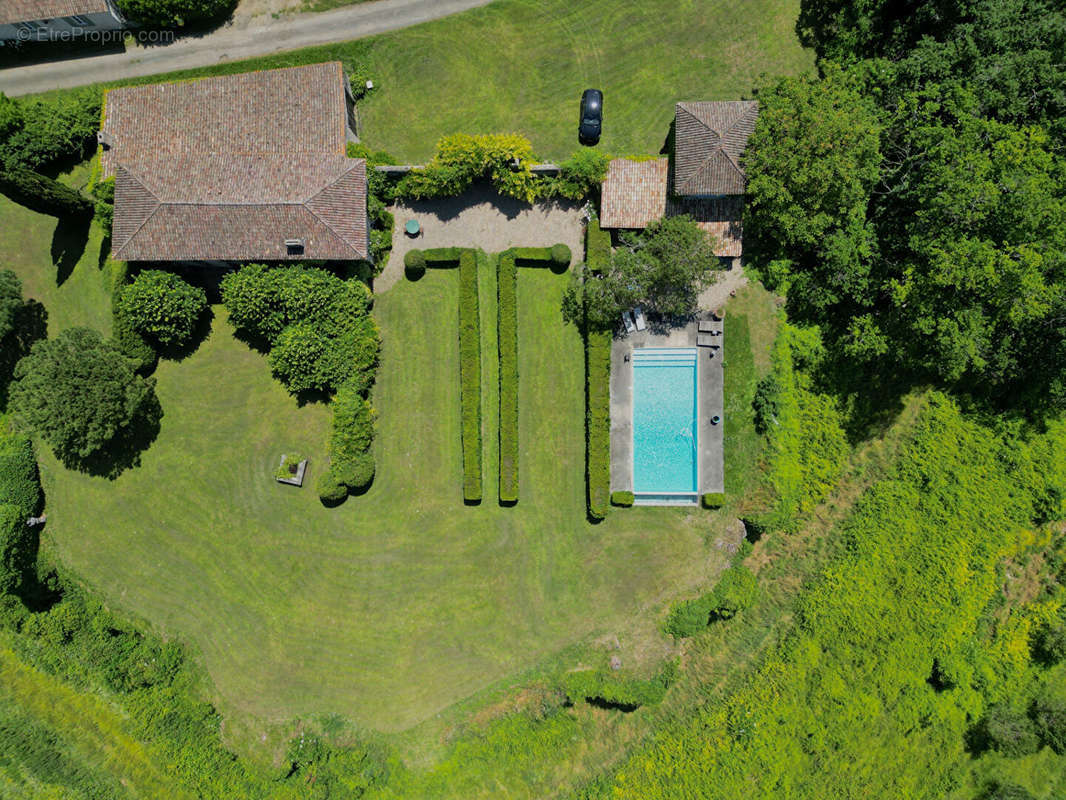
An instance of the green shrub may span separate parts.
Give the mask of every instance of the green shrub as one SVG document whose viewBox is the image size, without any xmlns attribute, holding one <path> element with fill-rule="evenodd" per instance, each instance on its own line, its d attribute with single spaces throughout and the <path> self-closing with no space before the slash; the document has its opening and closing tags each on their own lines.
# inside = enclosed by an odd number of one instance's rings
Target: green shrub
<svg viewBox="0 0 1066 800">
<path fill-rule="evenodd" d="M 701 503 L 704 509 L 716 509 L 720 508 L 725 504 L 726 498 L 725 493 L 706 493 L 701 496 Z"/>
<path fill-rule="evenodd" d="M 596 274 L 602 274 L 609 266 L 611 255 L 611 236 L 609 232 L 601 229 L 598 220 L 594 218 L 589 223 L 586 229 L 586 237 L 585 241 L 586 251 L 586 264 L 590 271 Z"/>
<path fill-rule="evenodd" d="M 671 661 L 666 664 L 655 677 L 648 679 L 639 679 L 625 676 L 607 669 L 585 670 L 567 673 L 563 679 L 563 690 L 572 703 L 583 700 L 592 704 L 626 711 L 630 711 L 642 706 L 659 704 L 676 676 L 676 663 Z"/>
<path fill-rule="evenodd" d="M 337 393 L 332 403 L 333 415 L 333 430 L 329 447 L 331 462 L 335 464 L 353 461 L 370 450 L 374 439 L 376 414 L 368 401 L 353 387 L 345 385 Z"/>
<path fill-rule="evenodd" d="M 770 372 L 757 383 L 752 403 L 754 414 L 754 422 L 756 431 L 761 434 L 766 434 L 775 423 L 779 410 L 778 400 L 781 392 L 781 387 L 775 374 Z"/>
<path fill-rule="evenodd" d="M 339 503 L 347 497 L 349 491 L 347 486 L 340 481 L 335 473 L 330 469 L 323 473 L 319 478 L 317 482 L 316 488 L 321 501 L 328 505 L 334 505 Z"/>
<path fill-rule="evenodd" d="M 1066 700 L 1061 696 L 1052 694 L 1046 691 L 1034 701 L 1031 711 L 1031 715 L 1035 731 L 1043 744 L 1049 747 L 1060 756 L 1066 754 Z"/>
<path fill-rule="evenodd" d="M 137 275 L 133 282 L 124 288 L 119 306 L 119 312 L 136 332 L 162 347 L 185 346 L 192 340 L 198 322 L 207 308 L 207 298 L 203 289 L 188 284 L 172 273 L 158 270 L 147 270 Z"/>
<path fill-rule="evenodd" d="M 1033 658 L 1039 663 L 1049 666 L 1062 662 L 1066 657 L 1066 621 L 1062 621 L 1060 613 L 1060 618 L 1041 627 L 1034 636 L 1032 646 Z"/>
<path fill-rule="evenodd" d="M 376 468 L 374 457 L 371 452 L 364 452 L 349 460 L 334 463 L 331 467 L 331 471 L 338 482 L 345 485 L 348 489 L 359 492 L 366 490 L 374 479 Z"/>
<path fill-rule="evenodd" d="M 589 517 L 602 520 L 607 514 L 610 498 L 610 364 L 612 337 L 609 332 L 591 331 L 586 334 L 586 377 L 587 381 L 586 446 L 586 467 Z"/>
<path fill-rule="evenodd" d="M 269 360 L 275 373 L 292 392 L 314 391 L 331 392 L 346 383 L 357 385 L 364 392 L 373 381 L 379 355 L 380 339 L 377 325 L 368 313 L 373 298 L 365 284 L 356 280 L 344 280 L 324 270 L 296 265 L 273 269 L 253 263 L 225 276 L 222 282 L 222 297 L 234 325 L 245 334 L 271 345 Z"/>
<path fill-rule="evenodd" d="M 1027 714 L 1006 704 L 997 704 L 988 708 L 980 725 L 979 742 L 982 747 L 993 749 L 1009 757 L 1017 757 L 1034 753 L 1040 748 L 1040 738 L 1032 721 Z"/>
<path fill-rule="evenodd" d="M 454 196 L 467 190 L 474 180 L 488 176 L 499 193 L 530 203 L 535 202 L 544 190 L 546 183 L 532 174 L 530 167 L 532 160 L 532 148 L 528 140 L 515 134 L 474 135 L 456 134 L 441 139 L 438 143 L 436 155 L 422 168 L 414 170 L 401 178 L 396 187 L 397 196 L 415 198 Z"/>
<path fill-rule="evenodd" d="M 0 168 L 0 173 L 20 167 L 35 172 L 82 160 L 95 144 L 95 135 L 100 125 L 101 107 L 101 93 L 97 89 L 86 88 L 58 94 L 47 99 L 17 99 L 5 97 L 0 98 Z"/>
<path fill-rule="evenodd" d="M 592 148 L 581 148 L 569 158 L 560 163 L 560 171 L 558 176 L 552 180 L 550 190 L 552 194 L 575 200 L 599 197 L 602 182 L 606 175 L 611 156 Z"/>
<path fill-rule="evenodd" d="M 634 505 L 635 499 L 634 493 L 630 491 L 616 491 L 611 493 L 610 498 L 611 505 L 619 507 L 631 507 Z"/>
<path fill-rule="evenodd" d="M 28 356 L 18 363 L 10 393 L 10 402 L 18 417 L 51 445 L 58 458 L 71 467 L 106 453 L 110 445 L 145 423 L 151 425 L 158 410 L 153 379 L 135 374 L 133 363 L 111 341 L 104 341 L 96 331 L 85 328 L 73 328 L 62 331 L 57 338 L 37 341 Z"/>
<path fill-rule="evenodd" d="M 409 278 L 417 278 L 422 276 L 425 272 L 427 265 L 426 259 L 423 251 L 416 249 L 412 249 L 405 254 L 404 259 L 405 272 Z"/>
<path fill-rule="evenodd" d="M 32 443 L 29 437 L 0 433 L 0 503 L 14 505 L 24 518 L 34 515 L 41 504 L 41 490 L 37 463 Z"/>
<path fill-rule="evenodd" d="M 499 412 L 499 497 L 501 502 L 514 502 L 518 501 L 519 481 L 518 394 L 518 327 L 517 304 L 517 270 L 514 252 L 505 252 L 498 257 L 498 318 L 500 407 Z"/>
<path fill-rule="evenodd" d="M 758 594 L 758 587 L 756 577 L 744 565 L 736 565 L 724 571 L 713 590 L 697 598 L 677 604 L 671 610 L 664 624 L 664 630 L 675 637 L 688 637 L 694 635 L 716 620 L 729 619 L 754 602 Z"/>
<path fill-rule="evenodd" d="M 109 238 L 111 235 L 113 224 L 115 179 L 111 177 L 97 182 L 92 185 L 91 193 L 94 198 L 94 216 Z"/>
<path fill-rule="evenodd" d="M 572 254 L 570 248 L 566 245 L 562 243 L 557 243 L 550 248 L 550 258 L 554 268 L 556 268 L 560 271 L 564 270 L 569 267 L 572 259 Z"/>
<path fill-rule="evenodd" d="M 146 26 L 158 28 L 170 28 L 195 27 L 207 23 L 222 20 L 230 14 L 237 4 L 237 0 L 119 0 L 119 6 L 128 19 Z"/>
<path fill-rule="evenodd" d="M 464 478 L 463 487 L 464 500 L 473 503 L 482 500 L 481 382 L 480 327 L 477 263 L 474 250 L 463 250 L 460 260 L 459 279 L 460 283 L 459 306 L 460 384 Z"/>
<path fill-rule="evenodd" d="M 551 257 L 551 248 L 545 247 L 513 247 L 509 252 L 513 254 L 517 261 L 524 266 L 546 266 Z M 527 265 L 521 262 L 532 262 Z"/>
<path fill-rule="evenodd" d="M 54 216 L 61 219 L 91 216 L 94 210 L 94 204 L 81 193 L 55 180 L 20 166 L 15 166 L 8 169 L 0 170 L 0 192 L 15 202 L 39 213 Z"/>
<path fill-rule="evenodd" d="M 157 365 L 158 355 L 154 347 L 140 334 L 134 329 L 131 323 L 122 312 L 122 299 L 126 285 L 129 268 L 127 262 L 108 261 L 111 271 L 112 339 L 118 348 L 125 356 L 133 361 L 135 371 L 143 375 L 151 373 Z"/>
</svg>

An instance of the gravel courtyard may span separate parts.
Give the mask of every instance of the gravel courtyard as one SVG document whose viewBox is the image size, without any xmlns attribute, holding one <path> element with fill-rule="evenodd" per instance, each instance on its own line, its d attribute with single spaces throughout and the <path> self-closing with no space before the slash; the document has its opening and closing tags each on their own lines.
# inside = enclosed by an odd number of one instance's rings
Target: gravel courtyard
<svg viewBox="0 0 1066 800">
<path fill-rule="evenodd" d="M 569 245 L 576 262 L 583 257 L 584 223 L 580 204 L 564 201 L 552 201 L 530 205 L 499 194 L 489 184 L 479 184 L 457 197 L 400 202 L 389 208 L 395 218 L 393 247 L 386 269 L 374 280 L 374 292 L 379 293 L 393 286 L 403 275 L 403 261 L 405 253 L 412 248 L 424 249 L 451 246 L 477 247 L 489 252 L 499 252 L 514 246 L 547 246 L 560 242 Z M 418 220 L 422 232 L 416 237 L 408 237 L 403 226 L 410 219 Z"/>
</svg>

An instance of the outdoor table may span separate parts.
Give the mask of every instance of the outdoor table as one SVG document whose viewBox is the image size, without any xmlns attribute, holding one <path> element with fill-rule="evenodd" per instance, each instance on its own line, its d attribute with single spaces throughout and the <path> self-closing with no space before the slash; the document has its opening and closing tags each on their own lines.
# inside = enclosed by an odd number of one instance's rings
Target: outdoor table
<svg viewBox="0 0 1066 800">
<path fill-rule="evenodd" d="M 405 229 L 407 234 L 413 236 L 417 235 L 420 230 L 420 225 L 418 221 L 414 219 L 409 219 L 405 224 Z"/>
</svg>

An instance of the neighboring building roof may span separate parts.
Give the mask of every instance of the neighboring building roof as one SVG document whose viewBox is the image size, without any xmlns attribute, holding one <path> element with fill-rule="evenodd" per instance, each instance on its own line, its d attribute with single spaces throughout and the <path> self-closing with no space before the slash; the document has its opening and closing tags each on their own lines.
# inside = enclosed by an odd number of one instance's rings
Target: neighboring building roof
<svg viewBox="0 0 1066 800">
<path fill-rule="evenodd" d="M 759 105 L 754 101 L 717 101 L 713 102 L 685 102 L 677 104 L 675 112 L 675 135 L 674 194 L 682 196 L 733 195 L 743 194 L 745 190 L 745 177 L 741 162 L 741 156 L 754 129 Z"/>
<path fill-rule="evenodd" d="M 67 16 L 103 13 L 110 13 L 111 10 L 106 0 L 0 0 L 0 24 L 9 24 L 20 22 L 59 18 Z"/>
<path fill-rule="evenodd" d="M 602 184 L 600 221 L 602 226 L 608 228 L 645 228 L 650 222 L 662 218 L 666 209 L 668 170 L 668 158 L 639 161 L 624 159 L 614 159 L 610 162 L 606 176 Z"/>
<path fill-rule="evenodd" d="M 343 71 L 339 62 L 174 83 L 119 89 L 107 93 L 104 131 L 109 144 L 102 156 L 103 173 L 116 176 L 113 258 L 124 260 L 364 259 L 368 252 L 365 160 L 346 158 L 347 110 Z M 303 252 L 290 254 L 286 239 L 303 239 Z"/>
</svg>

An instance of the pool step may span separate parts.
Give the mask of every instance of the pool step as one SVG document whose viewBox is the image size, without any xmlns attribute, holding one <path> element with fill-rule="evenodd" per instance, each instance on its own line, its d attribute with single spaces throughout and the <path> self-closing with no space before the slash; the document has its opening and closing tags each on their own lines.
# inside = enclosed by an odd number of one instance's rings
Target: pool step
<svg viewBox="0 0 1066 800">
<path fill-rule="evenodd" d="M 632 363 L 644 366 L 674 366 L 695 365 L 697 356 L 695 348 L 638 348 L 633 350 L 632 357 Z"/>
</svg>

